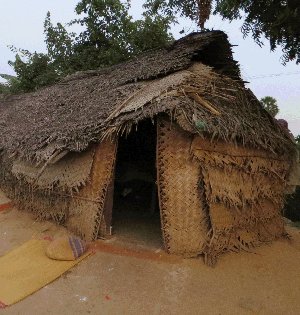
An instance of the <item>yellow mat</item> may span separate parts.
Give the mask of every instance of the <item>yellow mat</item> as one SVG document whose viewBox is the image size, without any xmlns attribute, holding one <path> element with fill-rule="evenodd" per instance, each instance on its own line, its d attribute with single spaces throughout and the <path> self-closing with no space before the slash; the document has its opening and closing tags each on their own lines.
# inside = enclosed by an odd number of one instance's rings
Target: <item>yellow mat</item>
<svg viewBox="0 0 300 315">
<path fill-rule="evenodd" d="M 90 254 L 90 251 L 75 261 L 59 261 L 48 258 L 45 253 L 45 249 L 49 243 L 49 241 L 43 240 L 30 240 L 21 246 L 13 250 L 0 258 L 0 308 L 11 305 L 21 300 L 35 292 L 51 282 L 60 276 Z"/>
</svg>

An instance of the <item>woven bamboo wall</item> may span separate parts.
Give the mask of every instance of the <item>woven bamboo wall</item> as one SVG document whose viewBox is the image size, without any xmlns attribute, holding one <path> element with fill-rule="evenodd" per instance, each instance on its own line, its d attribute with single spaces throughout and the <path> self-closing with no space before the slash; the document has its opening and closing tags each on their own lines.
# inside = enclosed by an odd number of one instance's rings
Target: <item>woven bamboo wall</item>
<svg viewBox="0 0 300 315">
<path fill-rule="evenodd" d="M 170 253 L 191 257 L 199 255 L 203 250 L 206 244 L 209 227 L 209 223 L 208 216 L 205 210 L 203 196 L 199 188 L 199 182 L 201 179 L 201 175 L 199 163 L 196 159 L 191 159 L 190 148 L 192 140 L 192 136 L 177 126 L 162 118 L 158 118 L 157 151 L 158 189 L 164 242 L 166 250 Z"/>
<path fill-rule="evenodd" d="M 222 142 L 212 143 L 197 136 L 192 143 L 192 151 L 201 164 L 204 181 L 204 188 L 212 229 L 209 245 L 205 253 L 207 264 L 214 265 L 218 256 L 227 251 L 238 251 L 242 249 L 248 250 L 262 243 L 271 241 L 286 235 L 281 214 L 286 183 L 286 177 L 289 167 L 289 163 L 261 150 L 253 150 Z"/>
<path fill-rule="evenodd" d="M 72 198 L 69 208 L 69 216 L 67 224 L 68 228 L 86 240 L 92 240 L 96 239 L 100 236 L 105 236 L 107 229 L 103 216 L 103 212 L 108 186 L 112 178 L 116 155 L 116 142 L 111 142 L 109 139 L 100 143 L 97 147 L 95 152 L 90 181 L 86 186 L 81 189 L 79 193 Z"/>
<path fill-rule="evenodd" d="M 286 235 L 281 214 L 288 173 L 290 166 L 288 162 L 269 152 L 242 147 L 220 141 L 212 143 L 208 140 L 184 131 L 176 124 L 163 117 L 157 117 L 157 177 L 163 236 L 166 250 L 171 253 L 192 257 L 204 254 L 207 264 L 213 265 L 221 254 L 227 251 L 249 250 L 253 247 Z M 11 171 L 13 165 L 3 154 L 1 158 L 1 167 L 0 178 L 1 186 L 20 207 L 35 213 L 39 219 L 50 219 L 67 224 L 68 228 L 87 240 L 92 240 L 105 235 L 108 229 L 103 211 L 107 203 L 107 189 L 112 180 L 116 154 L 117 143 L 107 140 L 99 144 L 95 149 L 91 149 L 94 155 L 90 175 L 87 175 L 87 168 L 83 168 L 84 174 L 76 174 L 75 184 L 83 176 L 89 179 L 80 190 L 62 191 L 61 187 L 47 185 L 52 189 L 42 190 L 22 178 L 14 177 Z M 82 156 L 78 162 L 85 161 Z"/>
<path fill-rule="evenodd" d="M 49 167 L 54 169 L 53 174 L 48 170 L 40 177 L 38 182 L 33 180 L 36 173 L 35 168 L 31 167 L 29 172 L 18 172 L 17 175 L 11 171 L 16 164 L 9 163 L 9 160 L 2 156 L 1 161 L 2 165 L 0 175 L 1 186 L 18 207 L 21 210 L 25 210 L 33 213 L 37 219 L 44 220 L 53 220 L 58 223 L 62 224 L 66 224 L 68 228 L 78 235 L 87 240 L 93 240 L 100 236 L 104 236 L 107 232 L 106 222 L 103 217 L 103 209 L 105 204 L 107 189 L 112 177 L 114 167 L 116 151 L 116 142 L 112 142 L 109 140 L 101 142 L 95 149 L 92 148 L 74 158 L 72 156 L 68 157 L 69 165 L 62 160 L 56 170 L 55 165 Z M 92 159 L 92 165 L 89 167 L 90 159 Z M 57 185 L 56 178 L 60 181 Z M 18 162 L 18 166 L 23 165 Z"/>
<path fill-rule="evenodd" d="M 39 187 L 29 183 L 23 178 L 17 178 L 12 172 L 13 163 L 7 156 L 3 155 L 0 162 L 1 166 L 0 179 L 1 188 L 13 201 L 19 210 L 25 210 L 34 214 L 37 220 L 52 220 L 58 223 L 63 224 L 66 220 L 68 214 L 68 210 L 70 198 L 64 193 L 52 187 L 52 190 L 45 190 L 39 189 Z"/>
</svg>

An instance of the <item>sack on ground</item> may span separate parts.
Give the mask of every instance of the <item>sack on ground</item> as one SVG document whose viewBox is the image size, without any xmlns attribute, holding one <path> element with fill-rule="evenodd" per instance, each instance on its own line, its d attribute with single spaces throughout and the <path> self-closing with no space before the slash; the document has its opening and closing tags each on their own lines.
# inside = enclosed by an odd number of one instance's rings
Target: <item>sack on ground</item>
<svg viewBox="0 0 300 315">
<path fill-rule="evenodd" d="M 87 248 L 86 244 L 84 241 L 77 237 L 71 236 L 67 236 L 65 237 L 61 237 L 56 239 L 49 244 L 46 250 L 46 254 L 49 258 L 57 260 L 66 260 L 68 261 L 75 260 L 81 256 L 86 252 Z"/>
</svg>

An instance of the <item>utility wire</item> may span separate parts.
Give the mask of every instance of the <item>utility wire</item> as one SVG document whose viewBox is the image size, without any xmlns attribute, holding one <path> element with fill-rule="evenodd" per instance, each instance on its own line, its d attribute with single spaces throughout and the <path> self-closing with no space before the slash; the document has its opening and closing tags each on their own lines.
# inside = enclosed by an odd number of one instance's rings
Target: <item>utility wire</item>
<svg viewBox="0 0 300 315">
<path fill-rule="evenodd" d="M 251 79 L 252 80 L 264 78 L 275 77 L 285 76 L 294 75 L 300 75 L 300 71 L 296 72 L 282 73 L 273 74 L 269 74 L 249 77 L 248 75 L 247 78 L 247 79 Z"/>
</svg>

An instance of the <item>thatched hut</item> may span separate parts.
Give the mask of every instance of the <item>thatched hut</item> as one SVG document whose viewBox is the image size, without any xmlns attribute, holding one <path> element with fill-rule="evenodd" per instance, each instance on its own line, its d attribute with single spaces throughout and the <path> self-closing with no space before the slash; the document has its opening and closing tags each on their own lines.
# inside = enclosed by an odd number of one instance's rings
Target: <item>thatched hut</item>
<svg viewBox="0 0 300 315">
<path fill-rule="evenodd" d="M 157 185 L 163 242 L 167 252 L 192 257 L 203 254 L 208 264 L 213 264 L 221 253 L 231 250 L 238 251 L 283 237 L 285 232 L 281 213 L 286 185 L 295 150 L 295 146 L 288 135 L 261 106 L 252 92 L 244 87 L 237 64 L 232 57 L 231 47 L 225 34 L 219 31 L 194 33 L 175 42 L 167 48 L 149 52 L 125 63 L 105 69 L 76 73 L 56 84 L 31 93 L 6 97 L 0 101 L 0 139 L 1 161 L 0 187 L 6 191 L 21 209 L 27 209 L 42 219 L 51 219 L 64 224 L 75 233 L 88 240 L 104 237 L 110 233 L 114 208 L 113 201 L 114 188 L 120 172 L 126 173 L 126 165 L 148 169 Z"/>
</svg>

